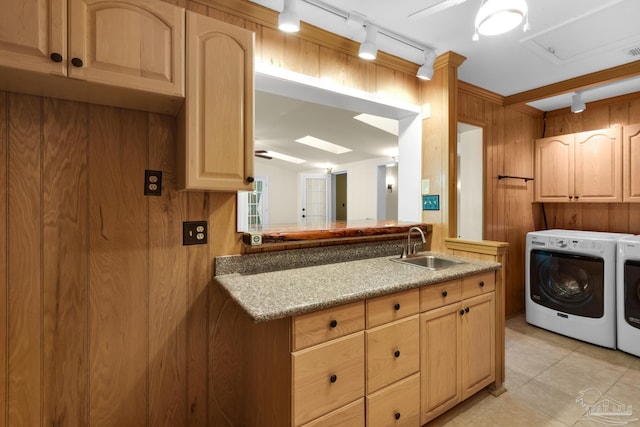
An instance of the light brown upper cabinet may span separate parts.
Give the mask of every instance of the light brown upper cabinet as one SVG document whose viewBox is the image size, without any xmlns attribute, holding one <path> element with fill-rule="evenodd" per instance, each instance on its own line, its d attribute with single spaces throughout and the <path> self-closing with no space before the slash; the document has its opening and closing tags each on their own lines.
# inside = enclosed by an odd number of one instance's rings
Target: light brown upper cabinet
<svg viewBox="0 0 640 427">
<path fill-rule="evenodd" d="M 180 189 L 223 191 L 253 190 L 254 107 L 254 64 L 253 54 L 254 36 L 253 32 L 201 15 L 187 11 L 187 71 L 186 103 L 178 116 L 178 185 Z"/>
<path fill-rule="evenodd" d="M 13 12 L 0 14 L 0 25 L 5 31 L 0 32 L 0 66 L 79 79 L 106 85 L 136 89 L 156 93 L 184 97 L 184 8 L 155 0 L 129 0 L 124 3 L 104 0 L 70 0 L 67 7 L 67 0 L 6 0 L 3 9 Z"/>
<path fill-rule="evenodd" d="M 535 201 L 540 202 L 622 202 L 622 131 L 620 127 L 612 128 L 539 139 L 535 141 Z"/>
<path fill-rule="evenodd" d="M 623 126 L 623 201 L 628 202 L 640 202 L 640 124 Z"/>
</svg>

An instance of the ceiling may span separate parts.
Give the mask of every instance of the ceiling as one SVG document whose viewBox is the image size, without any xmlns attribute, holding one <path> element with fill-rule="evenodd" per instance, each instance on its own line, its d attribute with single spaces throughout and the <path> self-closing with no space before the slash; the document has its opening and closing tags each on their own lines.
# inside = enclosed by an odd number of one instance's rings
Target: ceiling
<svg viewBox="0 0 640 427">
<path fill-rule="evenodd" d="M 480 36 L 480 41 L 472 41 L 475 16 L 483 0 L 407 0 L 392 2 L 365 0 L 297 0 L 297 9 L 302 21 L 359 42 L 365 39 L 365 31 L 361 24 L 349 25 L 348 16 L 357 16 L 379 27 L 382 35 L 378 37 L 379 49 L 420 65 L 424 57 L 423 48 L 433 49 L 438 56 L 451 50 L 467 58 L 457 71 L 459 79 L 506 97 L 520 94 L 527 104 L 543 111 L 550 111 L 570 106 L 572 95 L 579 89 L 586 103 L 616 96 L 640 91 L 640 26 L 636 23 L 640 12 L 640 0 L 528 0 L 530 32 L 523 32 L 521 26 L 508 33 L 496 36 Z M 272 165 L 285 166 L 294 170 L 308 170 L 310 166 L 321 167 L 321 163 L 342 164 L 360 159 L 388 156 L 389 147 L 397 144 L 397 136 L 353 120 L 356 113 L 259 92 L 256 96 L 256 149 L 275 150 L 306 159 L 307 163 L 298 166 L 275 159 L 268 161 Z M 617 80 L 599 84 L 577 80 L 575 86 L 563 85 L 563 93 L 543 96 L 528 95 L 528 91 L 620 66 L 629 65 L 631 70 Z M 351 148 L 353 152 L 336 156 L 291 142 L 305 135 L 311 135 Z M 284 0 L 250 0 L 275 11 L 282 11 Z M 266 160 L 256 158 L 258 164 Z"/>
<path fill-rule="evenodd" d="M 481 36 L 479 41 L 472 41 L 474 30 L 474 20 L 482 0 L 407 0 L 392 2 L 365 0 L 297 0 L 297 9 L 302 21 L 359 42 L 364 41 L 365 31 L 361 25 L 349 25 L 348 16 L 358 16 L 380 28 L 382 34 L 378 36 L 379 49 L 416 63 L 421 63 L 424 55 L 419 48 L 431 48 L 439 55 L 448 51 L 453 51 L 467 58 L 458 70 L 458 79 L 504 96 L 508 96 L 640 60 L 640 27 L 636 22 L 640 12 L 640 0 L 528 0 L 530 32 L 522 32 L 522 26 L 499 36 Z M 596 91 L 590 88 L 584 91 L 583 98 L 587 102 L 627 93 L 640 91 L 640 77 L 601 87 Z M 531 98 L 528 104 L 544 111 L 552 110 L 569 106 L 574 91 L 562 95 L 540 100 Z M 251 0 L 256 3 L 277 11 L 283 9 L 283 0 Z M 383 34 L 398 35 L 399 41 Z M 640 61 L 635 69 L 640 75 Z"/>
</svg>

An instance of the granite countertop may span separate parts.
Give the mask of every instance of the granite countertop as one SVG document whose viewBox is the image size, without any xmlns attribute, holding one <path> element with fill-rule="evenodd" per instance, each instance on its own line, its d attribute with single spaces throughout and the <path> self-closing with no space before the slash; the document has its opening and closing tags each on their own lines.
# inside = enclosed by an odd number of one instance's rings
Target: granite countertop
<svg viewBox="0 0 640 427">
<path fill-rule="evenodd" d="M 422 253 L 465 262 L 439 271 L 390 261 L 391 256 L 379 257 L 251 274 L 232 273 L 214 276 L 214 282 L 223 287 L 229 294 L 247 313 L 256 322 L 263 322 L 306 313 L 347 303 L 459 278 L 473 274 L 496 270 L 502 267 L 499 263 L 455 256 L 436 252 L 427 251 Z"/>
</svg>

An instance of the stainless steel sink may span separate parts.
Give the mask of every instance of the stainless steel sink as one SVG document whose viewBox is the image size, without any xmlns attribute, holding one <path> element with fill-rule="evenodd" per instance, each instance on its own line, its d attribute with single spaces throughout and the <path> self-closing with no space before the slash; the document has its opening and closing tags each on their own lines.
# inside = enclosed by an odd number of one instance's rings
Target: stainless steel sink
<svg viewBox="0 0 640 427">
<path fill-rule="evenodd" d="M 426 255 L 424 256 L 416 256 L 405 258 L 393 258 L 390 260 L 396 262 L 403 263 L 428 269 L 435 270 L 445 269 L 453 266 L 463 264 L 464 262 L 443 258 L 435 256 Z"/>
</svg>

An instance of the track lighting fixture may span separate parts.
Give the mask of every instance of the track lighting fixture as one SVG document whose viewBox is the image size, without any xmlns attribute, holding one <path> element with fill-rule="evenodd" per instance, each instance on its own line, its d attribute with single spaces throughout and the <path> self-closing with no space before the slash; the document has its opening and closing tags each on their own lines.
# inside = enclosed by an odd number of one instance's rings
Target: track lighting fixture
<svg viewBox="0 0 640 427">
<path fill-rule="evenodd" d="M 525 0 L 483 0 L 475 20 L 475 31 L 472 40 L 476 41 L 479 40 L 479 34 L 490 36 L 504 33 L 509 31 L 518 26 L 525 19 L 525 24 L 522 31 L 527 31 L 531 28 L 528 22 L 528 7 Z"/>
<path fill-rule="evenodd" d="M 367 23 L 366 28 L 366 36 L 365 40 L 361 45 L 359 51 L 359 57 L 366 60 L 374 60 L 376 57 L 378 49 L 376 43 L 378 30 L 376 26 Z"/>
<path fill-rule="evenodd" d="M 586 109 L 586 105 L 582 98 L 582 92 L 577 92 L 573 95 L 572 100 L 571 109 L 572 113 L 579 113 L 585 110 Z"/>
<path fill-rule="evenodd" d="M 426 80 L 430 80 L 433 76 L 434 72 L 434 68 L 433 68 L 436 57 L 435 52 L 430 49 L 425 49 L 424 55 L 425 57 L 424 62 L 419 68 L 416 75 L 419 79 Z"/>
<path fill-rule="evenodd" d="M 284 0 L 284 5 L 283 9 L 278 18 L 278 28 L 282 31 L 291 33 L 299 31 L 300 27 L 300 19 L 297 13 L 296 2 L 298 0 Z"/>
</svg>

